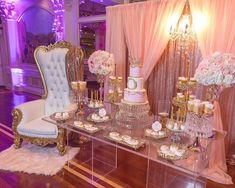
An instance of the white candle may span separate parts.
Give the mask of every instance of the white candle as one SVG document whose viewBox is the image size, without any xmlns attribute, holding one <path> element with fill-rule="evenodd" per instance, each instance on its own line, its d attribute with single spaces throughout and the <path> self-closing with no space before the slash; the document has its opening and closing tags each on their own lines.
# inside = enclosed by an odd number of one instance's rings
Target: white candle
<svg viewBox="0 0 235 188">
<path fill-rule="evenodd" d="M 188 106 L 188 111 L 193 111 L 194 107 L 194 101 L 190 100 L 189 102 L 188 100 L 187 108 Z"/>
<path fill-rule="evenodd" d="M 201 103 L 194 103 L 194 111 L 193 109 L 194 113 L 199 114 L 199 115 L 203 113 L 203 104 Z"/>
<path fill-rule="evenodd" d="M 193 100 L 197 98 L 196 97 L 195 95 L 189 95 L 189 100 Z"/>
<path fill-rule="evenodd" d="M 71 84 L 72 89 L 77 90 L 78 88 L 78 82 L 76 81 L 72 81 Z"/>
<path fill-rule="evenodd" d="M 88 84 L 84 81 L 80 81 L 79 80 L 78 85 L 80 91 L 84 91 L 86 88 L 86 84 Z"/>
</svg>

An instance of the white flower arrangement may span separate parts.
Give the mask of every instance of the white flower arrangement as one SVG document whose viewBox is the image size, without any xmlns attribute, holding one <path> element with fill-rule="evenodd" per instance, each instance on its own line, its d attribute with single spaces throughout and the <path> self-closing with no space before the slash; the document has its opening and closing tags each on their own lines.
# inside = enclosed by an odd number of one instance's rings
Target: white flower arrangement
<svg viewBox="0 0 235 188">
<path fill-rule="evenodd" d="M 110 54 L 110 53 L 106 51 L 98 50 L 99 51 L 95 51 L 89 58 L 88 61 L 89 71 L 94 74 L 101 75 L 105 76 L 109 74 L 113 71 L 114 71 L 115 66 L 114 62 L 114 58 L 113 54 Z"/>
<path fill-rule="evenodd" d="M 202 84 L 203 85 L 215 85 L 228 87 L 232 84 L 235 83 L 235 58 L 232 54 L 216 52 L 209 57 L 205 59 L 201 62 L 196 70 L 194 77 L 198 83 Z"/>
</svg>

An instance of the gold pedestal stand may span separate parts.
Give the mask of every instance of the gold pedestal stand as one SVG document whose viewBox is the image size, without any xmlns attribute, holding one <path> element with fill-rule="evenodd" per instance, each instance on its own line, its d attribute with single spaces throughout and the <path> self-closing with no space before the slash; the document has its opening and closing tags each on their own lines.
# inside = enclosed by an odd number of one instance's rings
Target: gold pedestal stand
<svg viewBox="0 0 235 188">
<path fill-rule="evenodd" d="M 71 81 L 71 86 L 74 91 L 76 98 L 77 104 L 78 102 L 78 107 L 75 113 L 76 115 L 80 116 L 85 114 L 84 109 L 84 91 L 85 93 L 87 83 L 83 81 L 73 81 L 72 83 Z"/>
<path fill-rule="evenodd" d="M 192 90 L 196 87 L 197 83 L 194 79 L 187 78 L 186 77 L 184 81 L 178 80 L 177 84 L 176 85 L 177 89 L 182 93 L 182 96 L 178 96 L 173 98 L 172 101 L 173 106 L 172 110 L 171 114 L 172 113 L 171 117 L 177 121 L 180 122 L 185 122 L 187 113 L 187 104 L 190 99 L 190 94 Z M 177 115 L 174 115 L 175 114 Z"/>
<path fill-rule="evenodd" d="M 109 102 L 112 103 L 117 103 L 121 102 L 121 100 L 123 97 L 123 91 L 121 89 L 122 77 L 110 76 L 109 77 L 109 90 L 107 96 Z"/>
</svg>

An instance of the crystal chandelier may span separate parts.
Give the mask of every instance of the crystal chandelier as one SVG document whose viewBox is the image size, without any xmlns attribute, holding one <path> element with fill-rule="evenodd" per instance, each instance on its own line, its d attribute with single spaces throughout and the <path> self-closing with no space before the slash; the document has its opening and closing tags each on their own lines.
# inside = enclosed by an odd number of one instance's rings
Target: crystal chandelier
<svg viewBox="0 0 235 188">
<path fill-rule="evenodd" d="M 190 10 L 189 3 L 187 0 L 184 8 L 183 13 L 177 25 L 175 26 L 170 26 L 170 30 L 169 32 L 171 41 L 177 42 L 176 43 L 176 49 L 178 53 L 181 57 L 181 61 L 184 61 L 186 65 L 186 77 L 189 77 L 190 72 L 189 67 L 193 57 L 193 49 L 196 40 L 196 36 L 195 32 L 193 28 L 192 22 L 192 18 L 190 14 Z"/>
</svg>

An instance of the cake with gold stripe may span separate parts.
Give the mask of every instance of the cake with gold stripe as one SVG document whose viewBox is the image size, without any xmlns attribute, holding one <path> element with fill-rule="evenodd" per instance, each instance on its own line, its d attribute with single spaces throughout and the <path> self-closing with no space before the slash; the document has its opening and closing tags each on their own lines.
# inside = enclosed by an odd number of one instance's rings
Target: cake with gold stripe
<svg viewBox="0 0 235 188">
<path fill-rule="evenodd" d="M 116 119 L 119 124 L 123 125 L 128 128 L 140 127 L 144 127 L 152 123 L 152 118 L 149 114 L 150 108 L 148 101 L 146 90 L 145 88 L 144 90 L 144 81 L 142 75 L 142 66 L 138 60 L 134 59 L 129 59 L 130 65 L 130 74 L 127 81 L 127 88 L 124 89 L 124 97 L 121 102 L 119 106 L 119 111 L 116 115 Z"/>
</svg>

